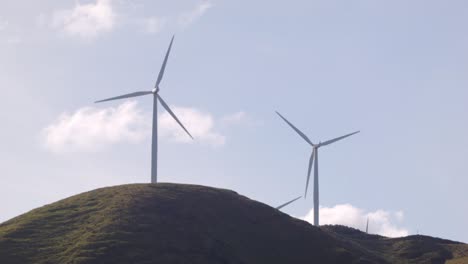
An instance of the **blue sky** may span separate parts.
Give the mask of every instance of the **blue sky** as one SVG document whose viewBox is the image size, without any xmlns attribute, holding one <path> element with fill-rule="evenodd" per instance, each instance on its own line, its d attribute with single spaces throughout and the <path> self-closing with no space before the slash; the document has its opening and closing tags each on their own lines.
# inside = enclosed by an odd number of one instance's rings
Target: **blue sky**
<svg viewBox="0 0 468 264">
<path fill-rule="evenodd" d="M 366 216 L 371 218 L 369 231 L 394 236 L 419 233 L 468 242 L 467 220 L 468 150 L 467 99 L 468 71 L 468 4 L 464 1 L 274 1 L 181 0 L 176 2 L 136 0 L 44 1 L 36 2 L 0 0 L 0 87 L 3 96 L 0 106 L 0 143 L 1 221 L 62 198 L 99 187 L 150 180 L 150 131 L 148 126 L 152 100 L 148 98 L 94 105 L 93 101 L 111 96 L 152 88 L 172 33 L 176 37 L 160 92 L 195 136 L 195 142 L 189 142 L 166 114 L 161 112 L 160 181 L 199 184 L 227 188 L 271 205 L 278 205 L 303 193 L 310 147 L 277 117 L 274 111 L 278 110 L 314 141 L 322 141 L 358 130 L 359 134 L 320 150 L 320 198 L 322 223 L 341 223 L 364 229 Z M 310 196 L 284 208 L 285 213 L 311 220 L 312 200 Z"/>
</svg>

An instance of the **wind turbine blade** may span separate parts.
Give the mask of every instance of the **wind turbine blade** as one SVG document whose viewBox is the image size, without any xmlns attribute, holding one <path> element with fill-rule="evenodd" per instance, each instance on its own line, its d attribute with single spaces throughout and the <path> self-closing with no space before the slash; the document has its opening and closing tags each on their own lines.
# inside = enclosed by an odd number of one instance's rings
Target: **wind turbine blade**
<svg viewBox="0 0 468 264">
<path fill-rule="evenodd" d="M 307 142 L 311 145 L 313 145 L 312 141 L 302 132 L 291 123 L 277 111 L 275 112 L 292 128 Z"/>
<path fill-rule="evenodd" d="M 326 141 L 320 144 L 320 146 L 325 146 L 331 144 L 335 142 L 343 139 L 358 133 L 361 131 L 357 131 L 352 133 L 351 133 L 337 138 Z"/>
<path fill-rule="evenodd" d="M 275 208 L 277 209 L 278 210 L 279 210 L 284 207 L 288 205 L 301 198 L 303 196 L 300 196 L 296 198 L 281 205 Z"/>
<path fill-rule="evenodd" d="M 162 98 L 161 96 L 157 95 L 158 100 L 159 100 L 162 105 L 166 110 L 175 120 L 183 129 L 193 140 L 193 138 L 192 136 L 188 131 L 179 120 L 173 112 L 165 102 Z"/>
<path fill-rule="evenodd" d="M 159 88 L 158 87 L 163 77 L 165 69 L 167 62 L 171 49 L 173 42 L 175 36 L 173 36 L 171 40 L 170 44 L 167 51 L 162 65 L 156 82 L 155 87 L 155 88 Z"/>
<path fill-rule="evenodd" d="M 123 95 L 106 99 L 101 100 L 94 102 L 97 103 L 108 101 L 121 99 L 134 97 L 141 96 L 149 94 L 153 94 L 152 93 L 151 91 L 139 91 L 141 92 L 136 92 Z"/>
<path fill-rule="evenodd" d="M 306 182 L 304 198 L 306 198 L 307 197 L 307 193 L 310 177 L 312 167 L 314 159 L 315 153 L 315 149 L 314 149 L 310 157 L 309 162 L 307 178 Z"/>
</svg>

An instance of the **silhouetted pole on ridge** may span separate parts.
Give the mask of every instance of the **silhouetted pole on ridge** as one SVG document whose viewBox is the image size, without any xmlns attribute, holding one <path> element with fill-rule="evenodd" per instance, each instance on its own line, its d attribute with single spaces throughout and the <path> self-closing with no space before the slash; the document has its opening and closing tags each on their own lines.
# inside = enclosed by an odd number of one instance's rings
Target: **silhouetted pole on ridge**
<svg viewBox="0 0 468 264">
<path fill-rule="evenodd" d="M 366 226 L 366 234 L 368 234 L 369 218 L 368 216 Z"/>
<path fill-rule="evenodd" d="M 314 164 L 314 193 L 313 197 L 314 201 L 314 225 L 317 226 L 319 225 L 319 188 L 318 165 L 318 150 L 320 147 L 329 145 L 333 143 L 360 132 L 358 131 L 339 137 L 329 140 L 315 144 L 301 131 L 290 122 L 278 112 L 276 112 L 281 119 L 282 119 L 306 141 L 312 148 L 312 153 L 310 157 L 307 175 L 305 190 L 304 198 L 307 198 L 307 193 L 312 167 Z"/>
<path fill-rule="evenodd" d="M 97 103 L 127 98 L 135 97 L 152 94 L 153 96 L 153 105 L 152 128 L 152 137 L 151 160 L 151 183 L 157 183 L 157 166 L 158 144 L 158 113 L 157 109 L 158 101 L 163 107 L 174 119 L 189 136 L 193 139 L 192 135 L 188 131 L 183 125 L 167 104 L 159 94 L 160 86 L 164 73 L 168 58 L 170 53 L 174 38 L 173 36 L 167 51 L 162 65 L 154 88 L 150 91 L 141 91 L 127 94 L 102 100 L 94 102 Z"/>
</svg>

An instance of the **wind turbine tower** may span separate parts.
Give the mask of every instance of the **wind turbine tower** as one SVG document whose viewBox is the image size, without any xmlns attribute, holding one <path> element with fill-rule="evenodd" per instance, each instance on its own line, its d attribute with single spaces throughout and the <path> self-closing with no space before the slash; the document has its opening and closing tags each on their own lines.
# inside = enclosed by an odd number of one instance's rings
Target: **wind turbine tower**
<svg viewBox="0 0 468 264">
<path fill-rule="evenodd" d="M 188 131 L 183 125 L 168 105 L 159 94 L 160 88 L 160 84 L 162 80 L 167 62 L 170 53 L 174 38 L 173 36 L 165 56 L 163 63 L 159 72 L 155 86 L 152 90 L 148 91 L 140 91 L 127 94 L 97 101 L 94 103 L 97 103 L 120 99 L 135 97 L 146 95 L 153 95 L 153 105 L 152 128 L 152 140 L 151 163 L 151 183 L 157 183 L 157 165 L 158 143 L 158 121 L 157 123 L 158 115 L 157 106 L 158 100 L 163 107 L 175 120 L 188 135 L 193 139 L 192 135 Z"/>
<path fill-rule="evenodd" d="M 326 146 L 343 139 L 350 136 L 360 132 L 358 131 L 354 132 L 343 136 L 315 144 L 302 132 L 297 128 L 278 112 L 276 112 L 279 116 L 281 118 L 294 130 L 312 147 L 312 153 L 310 157 L 307 175 L 305 190 L 304 198 L 306 198 L 312 166 L 314 165 L 314 191 L 313 195 L 314 205 L 314 225 L 317 226 L 319 225 L 319 189 L 318 166 L 318 151 L 320 147 Z"/>
<path fill-rule="evenodd" d="M 368 234 L 369 221 L 369 217 L 367 218 L 366 229 L 366 234 Z"/>
</svg>

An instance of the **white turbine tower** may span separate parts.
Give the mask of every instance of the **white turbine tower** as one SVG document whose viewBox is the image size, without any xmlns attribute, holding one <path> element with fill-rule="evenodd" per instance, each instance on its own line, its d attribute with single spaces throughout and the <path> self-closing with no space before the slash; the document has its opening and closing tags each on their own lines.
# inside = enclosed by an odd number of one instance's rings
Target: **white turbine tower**
<svg viewBox="0 0 468 264">
<path fill-rule="evenodd" d="M 314 223 L 315 227 L 319 225 L 319 191 L 318 168 L 318 149 L 323 146 L 329 145 L 335 142 L 360 132 L 358 131 L 354 132 L 340 137 L 315 144 L 302 132 L 297 128 L 278 112 L 275 112 L 293 129 L 308 143 L 312 146 L 312 153 L 310 157 L 306 182 L 304 198 L 306 198 L 312 166 L 313 164 L 314 166 Z"/>
<path fill-rule="evenodd" d="M 369 217 L 367 217 L 366 230 L 366 234 L 368 234 L 369 221 Z"/>
<path fill-rule="evenodd" d="M 158 100 L 164 108 L 175 120 L 189 136 L 193 139 L 192 135 L 191 135 L 179 120 L 173 112 L 168 105 L 159 94 L 160 86 L 164 73 L 168 58 L 170 53 L 174 38 L 173 36 L 170 43 L 157 79 L 155 86 L 155 88 L 150 91 L 140 91 L 119 96 L 97 101 L 95 103 L 127 98 L 153 94 L 153 106 L 152 129 L 152 141 L 151 164 L 151 183 L 157 183 L 157 162 L 158 142 L 157 137 L 158 133 L 157 120 L 157 104 Z"/>
</svg>

